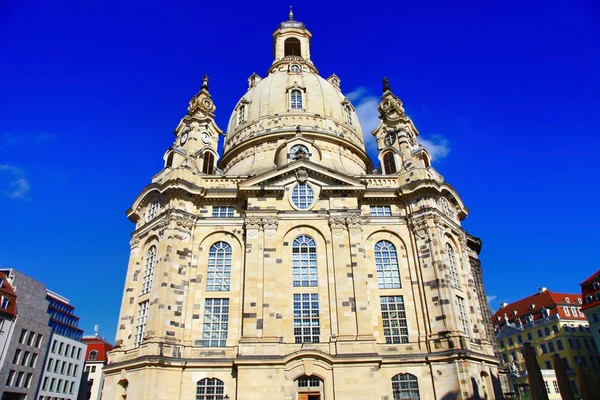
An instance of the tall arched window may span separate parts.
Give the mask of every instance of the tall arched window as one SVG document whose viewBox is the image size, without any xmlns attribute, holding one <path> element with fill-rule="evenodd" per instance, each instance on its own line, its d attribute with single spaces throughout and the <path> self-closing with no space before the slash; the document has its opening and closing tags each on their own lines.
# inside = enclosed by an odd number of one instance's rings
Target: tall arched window
<svg viewBox="0 0 600 400">
<path fill-rule="evenodd" d="M 238 125 L 240 125 L 244 122 L 245 118 L 245 107 L 244 105 L 240 105 L 238 111 Z"/>
<path fill-rule="evenodd" d="M 196 400 L 224 400 L 224 382 L 216 378 L 206 378 L 197 382 Z"/>
<path fill-rule="evenodd" d="M 289 38 L 285 40 L 284 45 L 284 55 L 287 56 L 301 56 L 301 44 L 299 39 L 295 38 Z"/>
<path fill-rule="evenodd" d="M 293 109 L 301 109 L 303 108 L 302 101 L 302 94 L 300 90 L 296 89 L 295 89 L 291 91 L 290 98 L 290 108 Z"/>
<path fill-rule="evenodd" d="M 385 153 L 383 157 L 384 170 L 386 174 L 393 174 L 397 172 L 396 163 L 395 164 L 394 154 L 392 151 L 388 151 L 390 152 Z"/>
<path fill-rule="evenodd" d="M 93 351 L 90 352 L 89 355 L 88 359 L 91 360 L 95 360 L 97 359 L 98 351 L 93 350 Z"/>
<path fill-rule="evenodd" d="M 160 208 L 160 199 L 158 198 L 154 198 L 151 202 L 148 209 L 147 220 L 149 221 L 156 217 Z"/>
<path fill-rule="evenodd" d="M 398 260 L 395 246 L 390 241 L 383 240 L 376 243 L 375 248 L 375 257 L 378 280 L 378 286 L 380 289 L 401 288 Z"/>
<path fill-rule="evenodd" d="M 151 246 L 148 251 L 146 255 L 145 272 L 143 280 L 142 295 L 147 293 L 151 290 L 152 286 L 154 269 L 156 261 L 156 246 Z"/>
<path fill-rule="evenodd" d="M 298 287 L 317 286 L 318 282 L 317 273 L 317 258 L 315 241 L 310 237 L 305 235 L 301 235 L 294 240 L 292 249 L 293 263 L 293 286 Z"/>
<path fill-rule="evenodd" d="M 207 291 L 230 291 L 230 281 L 232 257 L 232 248 L 228 243 L 221 241 L 212 245 L 209 252 L 207 282 Z"/>
<path fill-rule="evenodd" d="M 452 286 L 458 288 L 459 284 L 457 270 L 455 254 L 453 247 L 448 243 L 446 245 L 446 251 L 447 259 L 450 270 L 450 274 L 451 282 Z"/>
<path fill-rule="evenodd" d="M 392 378 L 393 400 L 416 400 L 420 399 L 417 377 L 414 375 L 407 373 L 401 373 L 396 375 Z"/>
<path fill-rule="evenodd" d="M 211 152 L 207 151 L 204 154 L 204 156 L 203 167 L 202 172 L 206 174 L 213 174 L 214 170 L 214 156 Z"/>
<path fill-rule="evenodd" d="M 345 108 L 347 120 L 348 124 L 352 125 L 352 110 L 350 106 L 346 106 Z"/>
<path fill-rule="evenodd" d="M 449 217 L 452 218 L 456 217 L 455 216 L 454 208 L 453 207 L 448 200 L 444 197 L 442 197 L 441 200 L 442 205 L 444 213 Z"/>
</svg>

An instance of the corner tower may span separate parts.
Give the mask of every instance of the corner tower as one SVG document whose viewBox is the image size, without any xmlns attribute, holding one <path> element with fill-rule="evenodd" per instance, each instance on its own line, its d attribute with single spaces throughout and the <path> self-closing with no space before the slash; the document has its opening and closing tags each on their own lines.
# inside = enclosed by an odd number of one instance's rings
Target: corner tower
<svg viewBox="0 0 600 400">
<path fill-rule="evenodd" d="M 375 131 L 382 163 L 391 152 L 393 164 L 384 167 L 383 173 L 373 173 L 357 114 L 341 88 L 340 79 L 334 73 L 327 79 L 320 77 L 310 55 L 311 33 L 291 15 L 273 34 L 274 60 L 264 77 L 251 73 L 247 89 L 233 109 L 225 134 L 223 156 L 216 154 L 216 140 L 221 131 L 214 122 L 214 108 L 206 79 L 177 128 L 173 145 L 167 151 L 163 168 L 140 193 L 126 214 L 135 224 L 115 346 L 105 369 L 104 399 L 297 400 L 494 398 L 499 367 L 482 313 L 482 288 L 477 253 L 469 250 L 469 235 L 460 224 L 469 212 L 456 192 L 428 162 L 426 150 L 416 143 L 417 130 L 404 112 L 401 102 L 386 85 L 379 108 L 381 123 Z M 210 171 L 212 157 L 217 160 L 217 168 Z"/>
</svg>

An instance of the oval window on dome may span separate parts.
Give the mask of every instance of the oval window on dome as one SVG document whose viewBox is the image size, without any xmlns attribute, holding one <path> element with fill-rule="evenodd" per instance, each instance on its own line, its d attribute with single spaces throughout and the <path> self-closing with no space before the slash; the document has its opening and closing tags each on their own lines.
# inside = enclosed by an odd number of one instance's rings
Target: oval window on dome
<svg viewBox="0 0 600 400">
<path fill-rule="evenodd" d="M 300 72 L 300 66 L 296 64 L 292 64 L 290 67 L 290 71 L 293 72 Z"/>
<path fill-rule="evenodd" d="M 299 145 L 295 145 L 290 149 L 290 153 L 289 155 L 290 161 L 295 161 L 304 159 L 308 159 L 310 158 L 310 154 L 308 149 L 305 145 L 297 144 Z"/>
<path fill-rule="evenodd" d="M 291 198 L 293 205 L 297 208 L 302 210 L 310 208 L 313 204 L 314 200 L 314 193 L 312 189 L 308 184 L 304 183 L 300 183 L 295 186 L 292 190 Z"/>
</svg>

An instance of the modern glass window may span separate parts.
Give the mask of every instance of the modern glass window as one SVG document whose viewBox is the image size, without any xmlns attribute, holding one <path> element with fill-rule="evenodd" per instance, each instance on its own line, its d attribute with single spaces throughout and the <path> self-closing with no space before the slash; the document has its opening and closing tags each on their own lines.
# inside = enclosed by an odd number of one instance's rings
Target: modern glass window
<svg viewBox="0 0 600 400">
<path fill-rule="evenodd" d="M 234 207 L 232 206 L 213 206 L 212 209 L 212 217 L 219 218 L 229 218 L 234 217 Z"/>
<path fill-rule="evenodd" d="M 301 235 L 294 240 L 292 248 L 293 287 L 300 287 L 317 286 L 318 284 L 317 267 L 317 260 L 316 245 L 314 239 L 305 235 Z"/>
<path fill-rule="evenodd" d="M 386 289 L 401 288 L 399 269 L 397 254 L 395 246 L 390 241 L 383 240 L 376 243 L 374 248 L 378 282 L 378 287 L 381 289 Z"/>
<path fill-rule="evenodd" d="M 391 210 L 391 206 L 384 205 L 378 206 L 372 206 L 374 205 L 370 206 L 370 216 L 391 216 L 392 214 Z"/>
<path fill-rule="evenodd" d="M 406 373 L 401 373 L 396 375 L 392 379 L 393 400 L 415 400 L 420 399 L 420 397 L 417 376 Z"/>
<path fill-rule="evenodd" d="M 299 156 L 301 152 L 302 153 L 303 153 L 305 159 L 309 159 L 311 154 L 310 154 L 308 149 L 306 146 L 299 144 L 292 146 L 290 150 L 289 157 L 290 161 L 295 161 L 300 158 Z"/>
<path fill-rule="evenodd" d="M 203 347 L 225 347 L 228 333 L 229 301 L 229 299 L 205 299 L 205 307 L 203 329 Z"/>
<path fill-rule="evenodd" d="M 446 254 L 448 263 L 450 270 L 450 278 L 452 286 L 459 289 L 459 282 L 458 278 L 456 260 L 455 256 L 455 252 L 452 246 L 448 242 L 446 245 Z"/>
<path fill-rule="evenodd" d="M 155 218 L 160 208 L 160 201 L 158 198 L 154 198 L 151 202 L 148 209 L 148 221 L 149 221 Z"/>
<path fill-rule="evenodd" d="M 157 252 L 156 246 L 151 246 L 148 251 L 146 255 L 145 269 L 141 295 L 148 293 L 151 290 L 153 281 L 154 268 L 157 260 L 156 256 Z"/>
<path fill-rule="evenodd" d="M 15 354 L 13 360 L 13 364 L 19 364 L 20 356 L 22 352 L 22 350 L 20 349 L 16 349 Z"/>
<path fill-rule="evenodd" d="M 207 291 L 229 291 L 230 289 L 231 270 L 232 258 L 232 247 L 226 242 L 221 241 L 214 244 L 210 247 L 208 262 L 207 287 Z"/>
<path fill-rule="evenodd" d="M 405 309 L 404 307 L 403 296 L 381 296 L 380 301 L 383 327 L 384 329 L 384 336 L 387 344 L 391 344 L 408 343 L 408 332 Z"/>
<path fill-rule="evenodd" d="M 290 101 L 291 109 L 301 109 L 303 108 L 302 101 L 302 94 L 300 90 L 295 89 L 291 91 L 290 97 Z"/>
<path fill-rule="evenodd" d="M 466 311 L 466 307 L 464 298 L 458 296 L 456 297 L 459 314 L 459 319 L 464 333 L 468 336 L 470 332 L 469 329 L 469 325 L 468 316 Z"/>
<path fill-rule="evenodd" d="M 292 201 L 295 206 L 300 209 L 305 209 L 309 208 L 312 204 L 314 200 L 314 194 L 312 189 L 309 185 L 304 183 L 300 183 L 295 186 L 292 190 Z"/>
<path fill-rule="evenodd" d="M 147 317 L 148 317 L 149 299 L 139 304 L 139 306 L 136 325 L 136 329 L 134 339 L 134 347 L 139 347 L 143 341 L 146 329 Z"/>
<path fill-rule="evenodd" d="M 196 400 L 224 400 L 224 382 L 216 378 L 206 378 L 197 382 Z"/>
<path fill-rule="evenodd" d="M 395 174 L 397 171 L 394 154 L 392 151 L 389 151 L 383 155 L 384 172 L 387 174 Z"/>
<path fill-rule="evenodd" d="M 6 385 L 7 386 L 12 386 L 12 382 L 15 374 L 15 370 L 10 370 L 7 378 Z"/>
<path fill-rule="evenodd" d="M 293 294 L 294 326 L 294 331 L 295 343 L 318 343 L 320 339 L 319 308 L 318 294 L 314 293 L 306 293 L 302 294 Z"/>
</svg>

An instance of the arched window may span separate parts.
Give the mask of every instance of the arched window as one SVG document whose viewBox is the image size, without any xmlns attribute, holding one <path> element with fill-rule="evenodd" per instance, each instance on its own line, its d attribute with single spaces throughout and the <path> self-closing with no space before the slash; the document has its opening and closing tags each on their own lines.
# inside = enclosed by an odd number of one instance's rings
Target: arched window
<svg viewBox="0 0 600 400">
<path fill-rule="evenodd" d="M 347 105 L 345 108 L 347 120 L 348 124 L 352 125 L 352 109 L 351 107 Z"/>
<path fill-rule="evenodd" d="M 285 40 L 284 45 L 284 56 L 301 56 L 301 44 L 299 39 L 295 38 L 289 38 Z"/>
<path fill-rule="evenodd" d="M 146 255 L 145 272 L 143 280 L 142 295 L 147 293 L 151 290 L 152 286 L 154 269 L 156 261 L 156 253 L 157 251 L 156 246 L 151 246 L 148 251 Z"/>
<path fill-rule="evenodd" d="M 301 153 L 305 154 L 303 155 L 304 159 L 309 159 L 310 154 L 308 149 L 305 145 L 298 144 L 291 147 L 289 155 L 290 161 L 295 161 L 299 159 L 301 159 L 300 154 Z"/>
<path fill-rule="evenodd" d="M 301 109 L 303 108 L 302 101 L 302 94 L 300 90 L 296 89 L 295 89 L 291 91 L 290 98 L 290 108 L 293 109 Z"/>
<path fill-rule="evenodd" d="M 214 171 L 214 155 L 210 152 L 206 151 L 204 154 L 203 168 L 202 171 L 203 173 L 211 175 Z"/>
<path fill-rule="evenodd" d="M 417 377 L 414 375 L 407 373 L 401 373 L 396 375 L 392 378 L 393 400 L 413 400 L 420 399 Z"/>
<path fill-rule="evenodd" d="M 455 216 L 454 208 L 452 206 L 448 200 L 444 197 L 442 197 L 441 200 L 442 205 L 445 215 L 451 218 L 454 218 Z"/>
<path fill-rule="evenodd" d="M 375 248 L 375 257 L 378 280 L 378 287 L 382 289 L 401 288 L 398 260 L 395 246 L 390 241 L 383 240 L 376 243 Z"/>
<path fill-rule="evenodd" d="M 221 241 L 212 245 L 209 252 L 207 282 L 207 291 L 230 291 L 230 281 L 232 257 L 232 248 L 228 243 Z"/>
<path fill-rule="evenodd" d="M 216 378 L 206 378 L 201 380 L 197 382 L 196 400 L 224 400 L 224 382 Z"/>
<path fill-rule="evenodd" d="M 292 249 L 293 263 L 293 286 L 296 287 L 317 286 L 317 264 L 316 245 L 314 240 L 310 237 L 305 235 L 301 235 L 294 240 Z"/>
<path fill-rule="evenodd" d="M 158 198 L 154 198 L 151 202 L 148 209 L 147 220 L 149 221 L 155 218 L 160 208 L 160 201 Z"/>
<path fill-rule="evenodd" d="M 94 350 L 89 353 L 89 358 L 87 359 L 92 360 L 96 360 L 97 358 L 98 352 Z"/>
<path fill-rule="evenodd" d="M 384 170 L 386 174 L 393 174 L 397 172 L 396 165 L 393 152 L 389 151 L 389 152 L 385 153 L 383 157 Z"/>
<path fill-rule="evenodd" d="M 172 152 L 170 153 L 169 154 L 167 158 L 166 164 L 166 168 L 167 167 L 171 168 L 173 163 L 173 159 L 174 157 Z"/>
<path fill-rule="evenodd" d="M 240 105 L 238 111 L 238 125 L 241 125 L 245 120 L 245 107 L 244 105 Z"/>
<path fill-rule="evenodd" d="M 314 193 L 312 189 L 309 185 L 304 183 L 300 183 L 295 186 L 292 190 L 292 201 L 297 208 L 301 209 L 305 209 L 309 208 L 312 204 L 314 200 Z"/>
<path fill-rule="evenodd" d="M 450 277 L 451 283 L 453 287 L 457 288 L 459 287 L 459 283 L 458 279 L 456 262 L 454 249 L 448 242 L 446 245 L 446 251 L 447 259 L 450 270 Z"/>
</svg>

